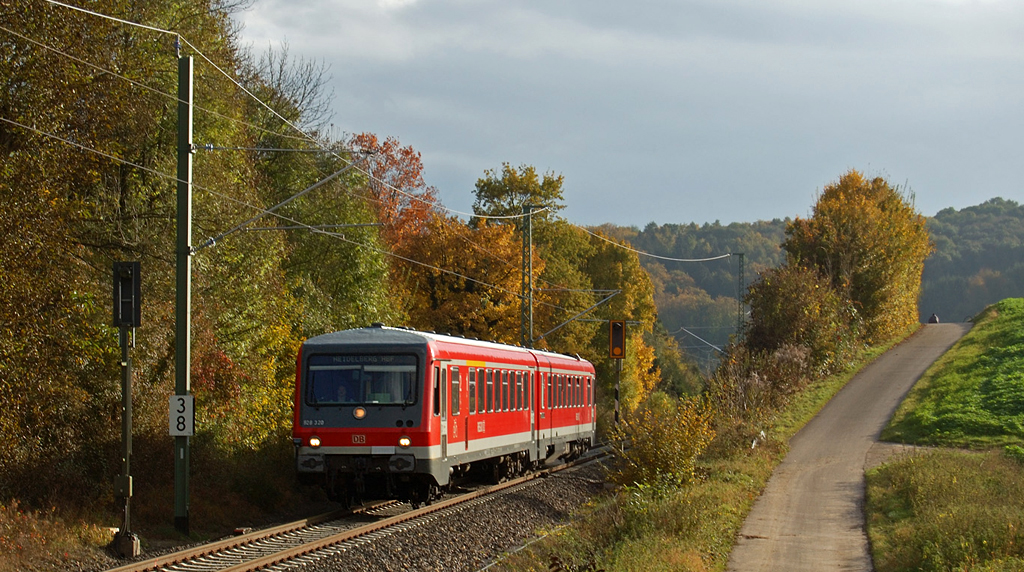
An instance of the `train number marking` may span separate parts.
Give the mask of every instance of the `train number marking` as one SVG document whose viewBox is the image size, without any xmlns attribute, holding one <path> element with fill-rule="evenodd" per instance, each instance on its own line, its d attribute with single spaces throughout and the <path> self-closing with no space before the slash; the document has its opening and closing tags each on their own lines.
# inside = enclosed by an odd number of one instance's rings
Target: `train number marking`
<svg viewBox="0 0 1024 572">
<path fill-rule="evenodd" d="M 366 442 L 366 436 L 361 434 L 353 434 L 352 437 L 352 443 L 355 444 L 365 444 Z"/>
<path fill-rule="evenodd" d="M 313 419 L 315 420 L 304 419 L 301 424 L 306 427 L 323 426 L 325 425 L 325 421 L 321 419 Z"/>
<path fill-rule="evenodd" d="M 485 431 L 485 422 L 483 421 L 478 421 L 477 424 L 477 432 L 480 433 L 484 433 Z"/>
</svg>

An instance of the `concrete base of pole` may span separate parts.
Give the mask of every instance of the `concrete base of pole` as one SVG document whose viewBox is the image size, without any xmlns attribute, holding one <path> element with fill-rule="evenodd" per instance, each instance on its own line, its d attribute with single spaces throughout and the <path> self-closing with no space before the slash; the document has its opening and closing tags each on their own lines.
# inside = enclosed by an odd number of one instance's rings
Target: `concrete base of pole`
<svg viewBox="0 0 1024 572">
<path fill-rule="evenodd" d="M 115 535 L 111 545 L 114 552 L 119 558 L 133 558 L 138 557 L 141 553 L 140 542 L 138 536 L 131 532 L 118 531 Z"/>
</svg>

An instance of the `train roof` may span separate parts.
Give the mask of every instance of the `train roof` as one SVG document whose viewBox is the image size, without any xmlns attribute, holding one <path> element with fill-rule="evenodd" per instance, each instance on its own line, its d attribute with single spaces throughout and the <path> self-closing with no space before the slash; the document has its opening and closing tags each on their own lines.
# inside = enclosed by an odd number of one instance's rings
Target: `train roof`
<svg viewBox="0 0 1024 572">
<path fill-rule="evenodd" d="M 402 327 L 391 327 L 376 323 L 368 327 L 352 329 L 323 334 L 306 340 L 305 344 L 313 346 L 327 346 L 339 344 L 366 345 L 386 344 L 396 346 L 422 346 L 432 341 L 458 345 L 479 347 L 494 350 L 512 351 L 530 353 L 553 359 L 584 361 L 581 357 L 505 344 L 431 332 L 420 331 Z"/>
</svg>

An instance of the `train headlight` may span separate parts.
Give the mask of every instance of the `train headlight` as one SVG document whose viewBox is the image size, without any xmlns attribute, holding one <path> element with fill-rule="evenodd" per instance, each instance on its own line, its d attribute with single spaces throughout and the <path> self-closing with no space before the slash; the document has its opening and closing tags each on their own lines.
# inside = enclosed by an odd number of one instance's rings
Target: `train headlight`
<svg viewBox="0 0 1024 572">
<path fill-rule="evenodd" d="M 355 418 L 360 420 L 364 418 L 366 414 L 366 410 L 362 407 L 356 407 L 353 411 L 353 415 Z"/>
<path fill-rule="evenodd" d="M 309 440 L 309 445 L 314 448 L 320 447 L 321 443 L 321 439 L 317 436 L 312 436 Z"/>
<path fill-rule="evenodd" d="M 407 436 L 401 436 L 398 442 L 400 447 L 404 448 L 408 448 L 411 444 L 411 439 Z"/>
</svg>

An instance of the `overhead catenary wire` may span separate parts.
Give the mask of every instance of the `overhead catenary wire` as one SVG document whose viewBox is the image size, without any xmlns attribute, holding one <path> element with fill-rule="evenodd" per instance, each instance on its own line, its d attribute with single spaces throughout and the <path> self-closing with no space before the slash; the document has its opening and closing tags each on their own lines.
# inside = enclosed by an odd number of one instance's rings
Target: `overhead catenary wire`
<svg viewBox="0 0 1024 572">
<path fill-rule="evenodd" d="M 635 249 L 617 242 L 592 231 L 582 226 L 576 225 L 562 218 L 566 223 L 577 227 L 594 237 L 628 251 L 644 256 L 662 260 L 677 262 L 690 263 L 709 262 L 724 259 L 733 256 L 733 253 L 728 253 L 711 257 L 703 258 L 692 258 L 688 259 L 663 256 L 649 253 Z"/>
<path fill-rule="evenodd" d="M 250 208 L 259 212 L 259 217 L 270 215 L 290 223 L 298 227 L 328 236 L 359 247 L 366 248 L 384 255 L 390 256 L 407 262 L 450 275 L 520 298 L 520 294 L 493 284 L 450 270 L 412 259 L 398 254 L 347 238 L 342 234 L 323 230 L 314 225 L 309 225 L 287 216 L 259 207 L 204 186 L 193 184 L 194 189 L 206 192 L 243 206 Z M 176 182 L 180 181 L 175 175 L 171 175 L 133 163 L 115 156 L 61 137 L 0 116 L 1 121 L 29 130 L 41 135 L 69 144 L 82 150 L 102 156 L 116 162 L 144 170 L 165 179 Z M 571 311 L 555 304 L 540 302 L 541 305 L 567 312 Z"/>
<path fill-rule="evenodd" d="M 215 63 L 193 44 L 179 33 L 111 16 L 54 0 L 46 0 L 48 3 L 120 23 L 164 34 L 176 36 L 177 40 L 189 47 L 202 59 L 230 81 L 240 90 L 310 142 L 319 146 L 320 142 L 283 116 Z M 516 219 L 532 215 L 528 213 L 509 215 L 485 215 L 477 213 L 467 213 L 448 208 L 435 201 L 429 201 L 400 189 L 381 178 L 360 167 L 350 159 L 339 156 L 337 152 L 328 150 L 333 155 L 382 185 L 413 200 L 421 202 L 443 211 L 459 215 L 484 219 Z M 641 251 L 622 244 L 593 232 L 586 228 L 569 222 L 594 237 L 636 254 L 662 260 L 680 262 L 705 262 L 723 259 L 733 255 L 729 253 L 713 257 L 688 259 L 661 256 Z M 177 97 L 155 89 L 110 71 L 106 70 L 63 52 L 34 41 L 3 27 L 3 29 L 36 44 L 106 72 L 144 88 L 176 100 Z M 11 123 L 55 138 L 86 150 L 91 150 L 80 144 L 51 134 L 47 134 L 32 127 L 4 119 Z M 126 163 L 146 171 L 165 176 L 154 170 L 122 160 L 111 155 L 92 150 L 108 158 Z"/>
<path fill-rule="evenodd" d="M 125 81 L 134 86 L 177 102 L 179 99 L 176 95 L 163 91 L 99 65 L 92 63 L 54 47 L 41 42 L 4 26 L 0 24 L 0 29 L 10 34 L 28 42 L 40 48 L 47 50 L 93 69 L 103 74 L 107 74 L 118 79 Z M 194 109 L 240 125 L 247 126 L 262 132 L 271 133 L 289 139 L 306 142 L 310 140 L 306 137 L 298 137 L 280 133 L 259 125 L 232 117 L 202 106 L 193 104 Z M 326 150 L 316 149 L 305 150 L 293 149 L 271 149 L 275 151 L 293 151 L 330 152 Z"/>
<path fill-rule="evenodd" d="M 306 140 L 319 146 L 320 142 L 283 116 L 241 84 L 238 80 L 222 69 L 186 38 L 177 32 L 146 25 L 111 16 L 83 8 L 66 4 L 57 0 L 44 0 L 47 2 L 97 17 L 161 33 L 175 36 L 178 40 L 190 48 L 200 57 L 247 95 L 284 123 L 302 135 Z M 473 217 L 484 219 L 518 219 L 529 215 L 528 213 L 509 215 L 484 215 L 459 211 L 447 207 L 435 201 L 428 201 L 405 191 L 376 176 L 364 169 L 357 167 L 356 170 L 394 191 L 404 195 L 411 199 L 434 207 L 446 212 L 462 216 Z M 337 159 L 351 163 L 349 159 L 342 157 L 335 152 L 330 151 Z"/>
</svg>

